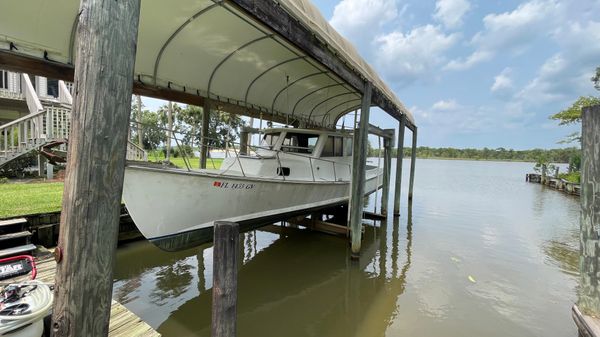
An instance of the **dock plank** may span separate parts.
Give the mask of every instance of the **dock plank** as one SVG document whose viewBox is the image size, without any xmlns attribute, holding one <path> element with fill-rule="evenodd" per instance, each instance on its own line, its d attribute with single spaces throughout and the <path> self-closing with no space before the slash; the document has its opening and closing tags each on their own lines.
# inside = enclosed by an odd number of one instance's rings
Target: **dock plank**
<svg viewBox="0 0 600 337">
<path fill-rule="evenodd" d="M 140 318 L 121 304 L 113 300 L 111 304 L 111 313 L 109 325 L 109 337 L 158 337 L 162 336 Z M 35 261 L 38 274 L 36 279 L 44 283 L 53 284 L 56 270 L 56 263 L 51 255 Z M 10 282 L 21 282 L 29 279 L 28 274 L 3 281 L 3 283 Z"/>
</svg>

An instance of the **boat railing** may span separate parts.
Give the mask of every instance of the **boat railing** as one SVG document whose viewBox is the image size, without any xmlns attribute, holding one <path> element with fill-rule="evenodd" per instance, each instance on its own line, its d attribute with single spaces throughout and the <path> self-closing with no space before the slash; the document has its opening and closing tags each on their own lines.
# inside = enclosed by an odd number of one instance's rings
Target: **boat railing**
<svg viewBox="0 0 600 337">
<path fill-rule="evenodd" d="M 306 161 L 310 169 L 310 178 L 313 182 L 322 181 L 340 181 L 339 168 L 343 167 L 348 169 L 348 179 L 352 169 L 351 164 L 331 160 L 312 156 L 311 153 L 302 153 L 278 150 L 273 150 L 269 145 L 258 145 L 244 144 L 244 151 L 240 151 L 243 145 L 230 139 L 218 139 L 211 137 L 195 137 L 203 145 L 197 146 L 201 149 L 204 145 L 210 153 L 222 152 L 225 158 L 235 158 L 234 162 L 238 165 L 241 176 L 247 177 L 247 170 L 244 169 L 243 159 L 247 158 L 266 159 L 274 159 L 277 163 L 276 173 L 284 182 L 290 178 L 285 175 L 287 168 L 282 157 L 282 154 L 289 158 L 300 158 Z M 159 131 L 164 131 L 166 135 L 170 131 L 171 138 L 175 143 L 182 157 L 187 170 L 192 172 L 192 165 L 190 159 L 194 155 L 186 152 L 191 148 L 193 153 L 193 146 L 184 146 L 184 140 L 185 136 L 194 136 L 187 132 L 175 129 L 171 130 L 165 127 L 132 121 L 132 129 L 143 128 L 153 128 Z M 318 165 L 330 165 L 333 176 L 333 180 L 317 176 L 316 171 L 320 171 L 321 166 Z M 211 164 L 213 168 L 217 168 L 217 164 L 214 157 L 209 155 L 207 159 Z M 231 166 L 227 168 L 220 168 L 220 174 L 226 174 L 231 171 Z M 293 149 L 298 150 L 315 150 L 312 148 L 306 148 L 294 146 Z M 284 147 L 291 149 L 291 146 Z M 169 137 L 165 136 L 165 140 Z"/>
</svg>

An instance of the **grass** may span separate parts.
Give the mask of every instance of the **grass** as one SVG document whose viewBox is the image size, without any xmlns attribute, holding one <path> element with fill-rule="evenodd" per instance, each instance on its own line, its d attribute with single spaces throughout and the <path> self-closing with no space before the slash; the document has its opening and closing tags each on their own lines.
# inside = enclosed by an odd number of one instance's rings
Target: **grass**
<svg viewBox="0 0 600 337">
<path fill-rule="evenodd" d="M 579 172 L 573 172 L 569 173 L 563 173 L 559 174 L 559 178 L 564 179 L 570 182 L 579 184 L 581 179 L 581 173 Z"/>
<path fill-rule="evenodd" d="M 54 183 L 18 183 L 0 184 L 0 218 L 6 218 L 29 214 L 44 213 L 59 211 L 61 208 L 63 189 L 63 182 L 56 182 Z"/>
<path fill-rule="evenodd" d="M 0 183 L 0 219 L 39 213 L 45 213 L 59 211 L 62 205 L 63 183 L 59 182 L 48 183 L 44 182 L 38 183 Z M 223 160 L 224 159 L 217 158 L 207 160 L 207 168 L 212 169 L 219 169 Z M 171 162 L 178 167 L 182 168 L 186 168 L 184 160 L 181 156 L 177 158 L 172 158 Z M 164 161 L 164 156 L 160 153 L 151 153 L 147 158 L 152 161 Z M 191 158 L 190 161 L 192 168 L 199 168 L 199 158 Z"/>
<path fill-rule="evenodd" d="M 155 162 L 161 162 L 165 160 L 165 157 L 162 151 L 152 151 L 148 153 L 148 160 Z M 222 164 L 223 160 L 222 158 L 213 158 L 215 159 L 207 158 L 207 169 L 216 169 L 220 168 L 221 164 Z M 183 157 L 171 157 L 171 162 L 175 165 L 180 168 L 187 168 Z M 199 158 L 188 158 L 191 168 L 199 169 Z"/>
</svg>

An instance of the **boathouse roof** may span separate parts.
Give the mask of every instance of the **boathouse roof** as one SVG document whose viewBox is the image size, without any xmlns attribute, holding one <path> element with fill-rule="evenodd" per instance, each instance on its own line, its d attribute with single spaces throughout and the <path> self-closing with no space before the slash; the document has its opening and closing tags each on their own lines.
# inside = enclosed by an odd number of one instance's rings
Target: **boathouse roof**
<svg viewBox="0 0 600 337">
<path fill-rule="evenodd" d="M 342 115 L 359 108 L 365 81 L 373 83 L 372 106 L 378 106 L 395 118 L 406 115 L 409 127 L 414 127 L 415 123 L 413 116 L 351 44 L 332 28 L 309 0 L 234 0 L 225 1 L 207 0 L 147 1 L 142 1 L 134 79 L 134 92 L 142 95 L 199 105 L 207 99 L 218 108 L 240 114 L 308 126 L 332 127 Z M 17 71 L 23 71 L 60 79 L 73 80 L 74 48 L 80 2 L 76 0 L 3 0 L 0 6 L 0 64 Z"/>
</svg>

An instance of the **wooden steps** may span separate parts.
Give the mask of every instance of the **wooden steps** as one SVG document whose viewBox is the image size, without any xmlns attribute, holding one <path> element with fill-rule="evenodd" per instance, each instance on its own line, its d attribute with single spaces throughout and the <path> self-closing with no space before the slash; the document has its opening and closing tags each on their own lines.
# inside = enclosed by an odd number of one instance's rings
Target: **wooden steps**
<svg viewBox="0 0 600 337">
<path fill-rule="evenodd" d="M 27 223 L 27 219 L 23 218 L 13 218 L 15 219 L 0 220 L 0 227 L 12 226 L 19 225 L 24 225 Z"/>
<path fill-rule="evenodd" d="M 18 246 L 4 249 L 0 250 L 0 258 L 2 258 L 31 252 L 35 250 L 36 246 L 32 244 L 25 244 L 27 245 Z"/>
<path fill-rule="evenodd" d="M 21 254 L 28 253 L 36 249 L 35 245 L 31 244 L 31 239 L 32 233 L 24 228 L 27 224 L 27 218 L 13 218 L 15 219 L 0 220 L 0 258 L 8 257 Z"/>
<path fill-rule="evenodd" d="M 13 239 L 30 237 L 32 234 L 32 233 L 26 230 L 24 231 L 16 232 L 0 235 L 0 241 L 12 240 Z"/>
</svg>

